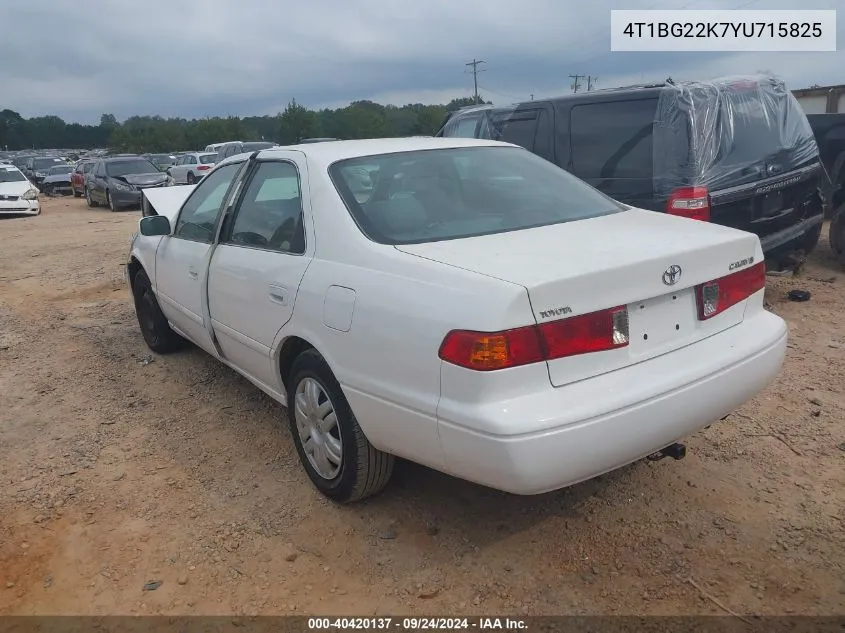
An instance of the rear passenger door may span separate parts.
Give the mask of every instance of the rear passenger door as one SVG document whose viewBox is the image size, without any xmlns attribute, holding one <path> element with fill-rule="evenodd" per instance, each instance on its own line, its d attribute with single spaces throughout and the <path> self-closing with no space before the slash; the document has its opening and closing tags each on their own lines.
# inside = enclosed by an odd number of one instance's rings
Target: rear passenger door
<svg viewBox="0 0 845 633">
<path fill-rule="evenodd" d="M 308 199 L 301 194 L 308 191 L 306 162 L 300 152 L 277 152 L 272 159 L 256 161 L 231 214 L 225 218 L 219 242 L 210 263 L 208 289 L 209 309 L 215 336 L 225 358 L 248 376 L 275 391 L 282 389 L 278 370 L 271 356 L 272 346 L 277 334 L 291 318 L 299 286 L 313 255 L 313 240 L 306 229 L 309 210 Z"/>
<path fill-rule="evenodd" d="M 654 180 L 653 129 L 657 105 L 657 98 L 586 103 L 576 105 L 570 110 L 569 163 L 564 165 L 566 169 L 608 195 L 624 203 L 653 210 L 661 210 L 654 197 Z"/>
</svg>

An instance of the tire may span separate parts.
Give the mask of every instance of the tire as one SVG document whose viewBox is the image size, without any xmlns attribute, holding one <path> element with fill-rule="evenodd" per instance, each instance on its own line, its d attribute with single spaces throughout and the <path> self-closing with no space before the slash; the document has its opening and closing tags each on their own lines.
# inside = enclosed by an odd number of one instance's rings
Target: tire
<svg viewBox="0 0 845 633">
<path fill-rule="evenodd" d="M 195 184 L 196 180 L 194 176 L 193 172 L 189 172 L 186 179 L 188 185 L 191 185 Z"/>
<path fill-rule="evenodd" d="M 142 335 L 148 347 L 156 353 L 165 354 L 174 352 L 181 348 L 184 340 L 171 329 L 166 318 L 163 314 L 152 290 L 150 281 L 144 270 L 139 270 L 135 276 L 133 286 L 133 292 L 136 314 Z"/>
<path fill-rule="evenodd" d="M 82 197 L 83 193 L 78 191 L 74 188 L 73 191 L 73 195 L 75 198 L 79 198 Z"/>
<path fill-rule="evenodd" d="M 833 212 L 833 218 L 830 224 L 829 233 L 829 240 L 831 249 L 836 257 L 840 264 L 845 265 L 845 204 L 843 204 Z"/>
<path fill-rule="evenodd" d="M 120 210 L 119 209 L 112 199 L 108 190 L 106 190 L 106 204 L 112 212 L 116 212 Z"/>
<path fill-rule="evenodd" d="M 295 359 L 291 370 L 287 396 L 288 400 L 287 412 L 292 436 L 302 464 L 313 484 L 325 496 L 339 503 L 355 502 L 378 493 L 386 486 L 392 474 L 395 460 L 394 456 L 376 449 L 370 444 L 359 425 L 337 381 L 323 357 L 315 350 L 311 349 L 302 353 Z M 319 432 L 315 443 L 314 435 L 307 435 L 305 440 L 315 447 L 315 457 L 310 456 L 303 446 L 303 435 Z M 330 423 L 330 428 L 318 429 L 318 421 Z M 331 422 L 333 412 L 336 425 Z M 335 457 L 330 456 L 333 446 Z M 298 420 L 302 421 L 302 432 Z"/>
<path fill-rule="evenodd" d="M 100 205 L 94 201 L 91 197 L 90 191 L 86 187 L 84 190 L 84 195 L 86 199 L 87 206 L 90 208 L 95 208 Z"/>
</svg>

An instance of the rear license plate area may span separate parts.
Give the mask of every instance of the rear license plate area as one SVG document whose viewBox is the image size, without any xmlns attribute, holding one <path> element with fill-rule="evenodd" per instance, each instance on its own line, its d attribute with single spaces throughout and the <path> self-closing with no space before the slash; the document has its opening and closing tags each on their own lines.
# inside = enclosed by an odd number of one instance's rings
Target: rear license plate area
<svg viewBox="0 0 845 633">
<path fill-rule="evenodd" d="M 763 196 L 759 199 L 757 211 L 756 215 L 756 219 L 763 220 L 774 218 L 782 214 L 786 205 L 782 192 L 773 192 Z"/>
<path fill-rule="evenodd" d="M 671 348 L 694 336 L 697 323 L 697 315 L 694 291 L 690 288 L 682 290 L 628 305 L 630 346 L 632 354 L 652 354 L 664 348 Z"/>
</svg>

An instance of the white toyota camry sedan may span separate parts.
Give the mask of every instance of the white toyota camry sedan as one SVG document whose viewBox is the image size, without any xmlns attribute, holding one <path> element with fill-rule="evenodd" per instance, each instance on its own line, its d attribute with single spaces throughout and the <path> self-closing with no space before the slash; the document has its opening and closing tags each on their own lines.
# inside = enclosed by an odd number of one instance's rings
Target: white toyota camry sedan
<svg viewBox="0 0 845 633">
<path fill-rule="evenodd" d="M 626 207 L 528 151 L 508 144 L 472 139 L 408 138 L 328 142 L 287 147 L 234 156 L 218 164 L 198 185 L 144 190 L 146 212 L 132 241 L 127 273 L 143 338 L 154 352 L 174 352 L 186 338 L 235 370 L 286 407 L 293 438 L 305 471 L 319 491 L 341 503 L 361 499 L 385 487 L 397 456 L 487 486 L 519 494 L 534 494 L 565 487 L 651 455 L 679 455 L 679 440 L 724 417 L 764 388 L 780 372 L 788 336 L 784 320 L 764 310 L 765 265 L 756 235 L 695 220 Z"/>
</svg>

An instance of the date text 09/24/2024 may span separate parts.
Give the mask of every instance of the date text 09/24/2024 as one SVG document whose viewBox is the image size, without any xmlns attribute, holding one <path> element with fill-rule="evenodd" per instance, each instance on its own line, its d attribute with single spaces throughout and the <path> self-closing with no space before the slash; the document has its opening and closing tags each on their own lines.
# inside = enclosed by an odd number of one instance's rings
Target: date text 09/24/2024
<svg viewBox="0 0 845 633">
<path fill-rule="evenodd" d="M 382 617 L 315 617 L 308 619 L 308 630 L 360 630 L 369 631 L 398 629 L 407 631 L 418 630 L 444 630 L 448 631 L 467 630 L 527 630 L 527 623 L 522 619 L 506 617 L 479 617 L 475 618 L 449 617 L 404 617 L 400 618 Z"/>
</svg>

